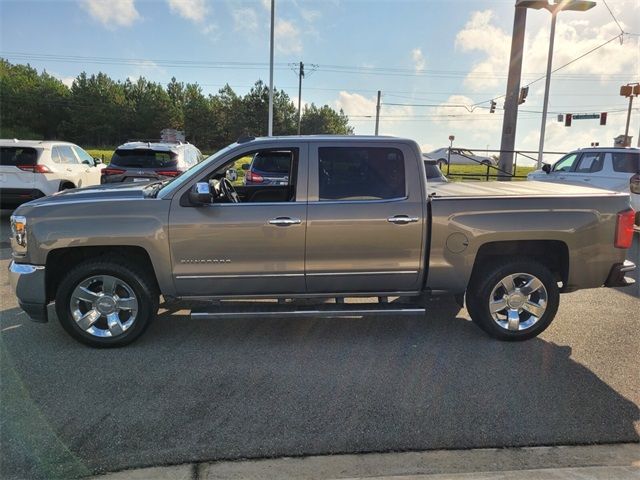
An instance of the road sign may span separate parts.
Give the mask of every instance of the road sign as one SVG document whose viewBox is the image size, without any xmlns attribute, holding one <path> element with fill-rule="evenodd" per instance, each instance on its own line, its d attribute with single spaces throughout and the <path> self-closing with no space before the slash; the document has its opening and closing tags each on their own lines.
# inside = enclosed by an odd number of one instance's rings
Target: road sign
<svg viewBox="0 0 640 480">
<path fill-rule="evenodd" d="M 573 114 L 572 117 L 574 120 L 589 119 L 600 119 L 600 114 L 598 113 L 594 113 L 596 114 Z"/>
</svg>

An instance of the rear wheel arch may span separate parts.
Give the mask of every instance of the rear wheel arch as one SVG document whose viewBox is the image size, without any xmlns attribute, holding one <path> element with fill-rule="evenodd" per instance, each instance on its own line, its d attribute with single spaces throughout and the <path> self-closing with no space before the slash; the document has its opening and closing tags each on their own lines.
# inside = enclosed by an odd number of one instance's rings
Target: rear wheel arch
<svg viewBox="0 0 640 480">
<path fill-rule="evenodd" d="M 538 262 L 550 270 L 558 282 L 562 282 L 563 286 L 567 285 L 569 273 L 569 249 L 565 242 L 558 240 L 516 240 L 512 241 L 503 241 L 484 243 L 479 249 L 476 255 L 469 282 L 470 283 L 484 271 L 502 260 L 516 257 L 521 258 L 527 258 Z"/>
<path fill-rule="evenodd" d="M 66 180 L 62 180 L 60 183 L 58 192 L 59 191 L 64 191 L 62 190 L 72 189 L 76 188 L 76 186 L 73 182 Z"/>
</svg>

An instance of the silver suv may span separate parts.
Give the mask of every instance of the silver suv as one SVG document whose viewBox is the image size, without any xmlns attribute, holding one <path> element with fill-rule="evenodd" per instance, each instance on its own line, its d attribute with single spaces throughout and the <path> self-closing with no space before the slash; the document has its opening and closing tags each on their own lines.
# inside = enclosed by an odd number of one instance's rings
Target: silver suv
<svg viewBox="0 0 640 480">
<path fill-rule="evenodd" d="M 108 166 L 102 170 L 101 183 L 140 182 L 146 182 L 175 177 L 203 160 L 203 155 L 196 147 L 188 143 L 176 142 L 178 143 L 131 141 L 120 146 L 116 149 Z"/>
</svg>

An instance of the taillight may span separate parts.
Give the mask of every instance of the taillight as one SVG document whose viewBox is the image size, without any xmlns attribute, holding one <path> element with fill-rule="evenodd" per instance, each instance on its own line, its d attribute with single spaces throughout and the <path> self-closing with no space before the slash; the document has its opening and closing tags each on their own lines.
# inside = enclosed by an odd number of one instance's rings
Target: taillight
<svg viewBox="0 0 640 480">
<path fill-rule="evenodd" d="M 107 176 L 112 175 L 119 175 L 125 173 L 125 170 L 114 168 L 105 168 L 101 170 L 101 175 Z"/>
<path fill-rule="evenodd" d="M 638 173 L 631 177 L 630 182 L 630 192 L 634 194 L 640 194 L 640 173 Z"/>
<path fill-rule="evenodd" d="M 615 239 L 614 245 L 616 248 L 627 249 L 631 247 L 634 233 L 634 227 L 635 211 L 632 208 L 619 212 L 617 216 Z"/>
<path fill-rule="evenodd" d="M 255 173 L 250 170 L 248 171 L 247 172 L 246 177 L 247 181 L 249 181 L 255 183 L 261 183 L 265 180 L 264 179 L 261 175 Z"/>
<path fill-rule="evenodd" d="M 37 164 L 39 165 L 19 165 L 16 167 L 24 171 L 29 171 L 35 173 L 54 173 L 45 165 Z"/>
<path fill-rule="evenodd" d="M 170 177 L 175 177 L 179 176 L 183 172 L 179 170 L 155 170 L 158 175 Z"/>
</svg>

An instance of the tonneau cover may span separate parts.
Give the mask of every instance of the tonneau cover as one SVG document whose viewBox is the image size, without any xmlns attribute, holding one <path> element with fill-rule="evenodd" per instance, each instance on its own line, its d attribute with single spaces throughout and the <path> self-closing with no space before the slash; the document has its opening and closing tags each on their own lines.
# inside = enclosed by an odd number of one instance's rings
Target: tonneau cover
<svg viewBox="0 0 640 480">
<path fill-rule="evenodd" d="M 621 196 L 627 194 L 591 187 L 547 182 L 527 181 L 466 181 L 434 184 L 428 183 L 427 190 L 433 199 L 459 197 L 506 197 L 541 196 L 551 197 L 572 196 Z"/>
</svg>

